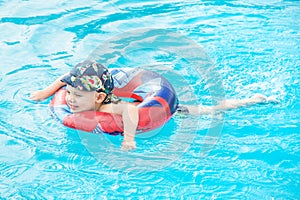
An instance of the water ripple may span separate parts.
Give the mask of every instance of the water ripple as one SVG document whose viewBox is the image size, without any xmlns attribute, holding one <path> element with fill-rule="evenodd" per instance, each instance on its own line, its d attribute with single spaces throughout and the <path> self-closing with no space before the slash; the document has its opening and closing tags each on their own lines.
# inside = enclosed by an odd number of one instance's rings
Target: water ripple
<svg viewBox="0 0 300 200">
<path fill-rule="evenodd" d="M 61 14 L 53 14 L 45 16 L 41 16 L 29 17 L 23 18 L 9 17 L 5 17 L 1 18 L 0 22 L 3 23 L 9 22 L 12 23 L 20 25 L 33 25 L 40 24 L 53 20 L 57 19 L 64 15 L 64 13 L 59 13 Z"/>
<path fill-rule="evenodd" d="M 24 65 L 26 66 L 22 66 L 22 67 L 11 71 L 6 73 L 7 77 L 8 75 L 12 75 L 20 72 L 30 73 L 27 71 L 39 69 L 43 69 L 44 70 L 45 68 L 49 70 L 50 68 L 51 70 L 51 66 L 49 65 L 35 65 L 37 66 L 31 65 Z"/>
<path fill-rule="evenodd" d="M 87 23 L 78 25 L 71 27 L 66 28 L 65 30 L 70 31 L 75 33 L 78 39 L 82 39 L 88 35 L 92 33 L 104 33 L 103 26 L 104 26 L 111 23 L 115 23 L 119 21 L 124 21 L 142 17 L 150 16 L 155 14 L 156 13 L 160 13 L 160 14 L 173 12 L 178 11 L 182 8 L 181 7 L 175 3 L 171 3 L 173 4 L 164 4 L 142 5 L 139 7 L 131 7 L 121 8 L 122 12 L 113 13 L 106 16 L 102 16 L 101 19 L 92 20 Z"/>
<path fill-rule="evenodd" d="M 89 9 L 91 7 L 82 7 L 84 8 L 80 8 L 72 9 L 66 12 L 56 13 L 57 14 L 52 14 L 41 16 L 20 17 L 3 17 L 0 19 L 0 23 L 7 23 L 7 22 L 19 25 L 27 25 L 29 26 L 34 25 L 38 25 L 43 24 L 50 21 L 59 19 L 67 14 L 80 11 Z"/>
</svg>

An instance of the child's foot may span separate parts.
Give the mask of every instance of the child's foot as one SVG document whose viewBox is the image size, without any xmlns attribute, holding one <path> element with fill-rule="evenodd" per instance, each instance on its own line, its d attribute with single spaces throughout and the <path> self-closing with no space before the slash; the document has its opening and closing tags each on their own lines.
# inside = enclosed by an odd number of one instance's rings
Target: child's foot
<svg viewBox="0 0 300 200">
<path fill-rule="evenodd" d="M 273 103 L 277 104 L 281 102 L 275 98 L 277 97 L 271 96 L 267 98 L 267 102 L 269 103 Z"/>
<path fill-rule="evenodd" d="M 254 103 L 279 103 L 279 102 L 276 98 L 271 96 L 272 97 L 268 97 L 264 95 L 260 94 L 255 94 L 254 96 L 250 98 L 251 102 Z"/>
</svg>

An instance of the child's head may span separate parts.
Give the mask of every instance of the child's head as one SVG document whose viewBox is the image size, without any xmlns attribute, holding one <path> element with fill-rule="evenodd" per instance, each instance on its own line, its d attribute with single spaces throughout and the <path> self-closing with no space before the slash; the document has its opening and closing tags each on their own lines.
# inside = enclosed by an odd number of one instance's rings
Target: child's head
<svg viewBox="0 0 300 200">
<path fill-rule="evenodd" d="M 110 102 L 110 94 L 114 87 L 113 80 L 111 75 L 105 67 L 100 64 L 96 62 L 89 61 L 85 61 L 78 64 L 71 70 L 69 74 L 62 78 L 62 81 L 67 84 L 67 94 L 66 98 L 67 102 L 70 107 L 72 112 L 80 112 L 90 110 L 94 110 L 95 106 Z"/>
</svg>

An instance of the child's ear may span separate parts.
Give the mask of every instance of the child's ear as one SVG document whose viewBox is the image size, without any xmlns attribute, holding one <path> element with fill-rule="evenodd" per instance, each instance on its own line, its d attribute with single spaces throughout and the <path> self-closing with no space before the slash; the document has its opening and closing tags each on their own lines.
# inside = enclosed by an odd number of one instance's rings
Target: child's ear
<svg viewBox="0 0 300 200">
<path fill-rule="evenodd" d="M 96 103 L 102 103 L 104 100 L 106 96 L 106 94 L 102 92 L 98 93 L 96 93 L 96 101 L 95 99 Z"/>
</svg>

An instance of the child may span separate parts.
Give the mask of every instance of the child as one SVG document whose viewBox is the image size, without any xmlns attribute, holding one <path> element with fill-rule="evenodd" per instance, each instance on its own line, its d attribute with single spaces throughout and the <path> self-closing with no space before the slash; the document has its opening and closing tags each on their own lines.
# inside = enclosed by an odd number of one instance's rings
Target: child
<svg viewBox="0 0 300 200">
<path fill-rule="evenodd" d="M 96 62 L 89 61 L 85 61 L 78 64 L 68 73 L 59 78 L 50 85 L 44 89 L 31 93 L 30 98 L 33 100 L 42 100 L 52 95 L 62 87 L 66 85 L 66 92 L 67 90 L 66 100 L 67 104 L 70 108 L 71 112 L 75 113 L 92 110 L 97 111 L 118 114 L 122 116 L 124 128 L 124 139 L 122 143 L 122 149 L 127 150 L 136 149 L 136 144 L 134 139 L 139 119 L 138 110 L 134 103 L 124 102 L 116 98 L 112 93 L 114 86 L 113 80 L 111 75 L 105 67 Z M 251 104 L 275 101 L 274 99 L 269 99 L 261 94 L 255 94 L 252 98 L 240 100 L 226 100 L 215 106 L 179 106 L 177 112 L 196 115 L 209 114 L 218 111 L 237 108 Z"/>
<path fill-rule="evenodd" d="M 127 103 L 115 100 L 111 91 L 113 90 L 114 86 L 112 77 L 106 68 L 95 62 L 85 61 L 85 62 L 77 64 L 70 72 L 59 78 L 46 88 L 45 89 L 33 92 L 30 97 L 33 100 L 42 100 L 54 94 L 57 90 L 66 85 L 66 100 L 67 104 L 70 108 L 71 112 L 76 113 L 91 110 L 118 114 L 122 115 L 124 127 L 124 140 L 122 143 L 122 150 L 130 150 L 136 148 L 136 144 L 134 140 L 135 134 L 139 119 L 138 110 L 134 104 Z M 111 102 L 115 101 L 115 103 Z"/>
</svg>

